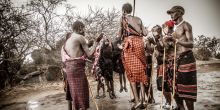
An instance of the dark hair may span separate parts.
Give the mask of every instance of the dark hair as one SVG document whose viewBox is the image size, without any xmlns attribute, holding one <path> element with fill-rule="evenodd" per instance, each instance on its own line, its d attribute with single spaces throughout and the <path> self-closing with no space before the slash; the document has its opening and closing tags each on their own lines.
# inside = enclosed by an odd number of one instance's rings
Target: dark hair
<svg viewBox="0 0 220 110">
<path fill-rule="evenodd" d="M 73 31 L 79 31 L 80 29 L 85 27 L 85 26 L 82 22 L 77 20 L 77 21 L 74 22 L 72 26 Z"/>
<path fill-rule="evenodd" d="M 132 12 L 132 5 L 129 3 L 127 3 L 123 5 L 122 10 L 123 11 L 129 14 Z"/>
<path fill-rule="evenodd" d="M 156 25 L 151 29 L 156 29 L 161 33 L 162 33 L 162 29 L 160 25 Z"/>
</svg>

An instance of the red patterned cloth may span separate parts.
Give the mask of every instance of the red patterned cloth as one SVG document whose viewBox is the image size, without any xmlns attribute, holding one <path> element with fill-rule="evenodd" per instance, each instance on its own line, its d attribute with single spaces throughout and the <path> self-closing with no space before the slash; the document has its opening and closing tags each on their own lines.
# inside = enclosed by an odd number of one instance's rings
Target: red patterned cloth
<svg viewBox="0 0 220 110">
<path fill-rule="evenodd" d="M 65 62 L 66 68 L 66 70 L 67 78 L 70 90 L 71 96 L 73 100 L 72 103 L 73 105 L 77 110 L 81 108 L 85 109 L 89 108 L 89 93 L 88 82 L 87 78 L 85 74 L 85 60 L 83 59 L 71 59 L 73 60 L 68 60 Z"/>
<path fill-rule="evenodd" d="M 146 60 L 144 47 L 144 43 L 142 37 L 138 36 L 128 36 L 130 37 L 125 37 L 124 40 L 125 45 L 123 51 L 122 59 L 123 61 L 123 65 L 124 65 L 128 80 L 131 82 L 142 82 L 146 84 L 147 84 L 147 79 L 148 81 L 146 74 L 145 75 L 146 69 Z"/>
</svg>

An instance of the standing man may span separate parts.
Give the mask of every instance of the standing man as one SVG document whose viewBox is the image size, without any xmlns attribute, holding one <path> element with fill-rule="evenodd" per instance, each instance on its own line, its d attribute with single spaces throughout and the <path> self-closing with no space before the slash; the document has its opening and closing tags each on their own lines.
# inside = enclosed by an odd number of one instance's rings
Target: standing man
<svg viewBox="0 0 220 110">
<path fill-rule="evenodd" d="M 155 103 L 155 101 L 153 95 L 152 79 L 151 79 L 153 74 L 152 67 L 154 63 L 152 59 L 154 57 L 152 56 L 155 50 L 154 49 L 155 41 L 153 37 L 152 36 L 148 36 L 144 38 L 145 44 L 145 53 L 147 65 L 146 66 L 146 75 L 148 78 L 149 85 L 145 87 L 147 88 L 145 88 L 146 96 L 150 99 L 146 99 L 148 100 L 148 103 Z M 150 89 L 150 93 L 148 93 L 149 91 Z"/>
<path fill-rule="evenodd" d="M 140 107 L 145 99 L 145 94 L 144 96 L 145 90 L 145 85 L 147 85 L 147 78 L 145 74 L 146 68 L 146 62 L 144 45 L 143 36 L 147 34 L 146 33 L 143 26 L 142 21 L 139 17 L 133 16 L 131 15 L 132 9 L 132 8 L 131 4 L 127 3 L 123 5 L 122 10 L 123 14 L 121 20 L 120 19 L 121 25 L 119 35 L 120 36 L 122 37 L 124 45 L 123 50 L 122 56 L 123 64 L 124 65 L 128 80 L 130 81 L 131 86 L 133 94 L 135 99 L 135 103 L 132 107 L 132 109 L 136 109 Z M 136 86 L 139 82 L 141 86 L 141 99 L 138 98 L 138 94 L 137 91 Z"/>
<path fill-rule="evenodd" d="M 66 93 L 66 99 L 68 102 L 68 110 L 72 110 L 72 104 L 71 101 L 72 103 L 72 98 L 70 92 L 69 85 L 68 85 L 66 72 L 64 63 L 66 59 L 65 54 L 64 50 L 63 52 L 61 48 L 61 54 L 62 68 L 61 73 L 62 71 L 63 76 L 64 86 L 64 90 Z M 69 31 L 66 35 L 65 42 L 71 35 L 71 34 Z"/>
<path fill-rule="evenodd" d="M 183 20 L 183 16 L 185 12 L 184 8 L 180 6 L 175 6 L 168 10 L 167 12 L 175 23 L 176 26 L 173 35 L 165 38 L 166 40 L 171 39 L 176 43 L 177 49 L 177 57 L 176 61 L 177 65 L 176 70 L 176 94 L 175 98 L 178 106 L 178 110 L 185 110 L 185 108 L 183 104 L 183 100 L 185 100 L 188 110 L 194 110 L 194 102 L 196 101 L 197 97 L 197 78 L 196 61 L 193 55 L 192 48 L 193 50 L 193 41 L 192 26 L 187 22 Z"/>
<path fill-rule="evenodd" d="M 80 110 L 85 110 L 89 108 L 89 93 L 88 82 L 87 78 L 85 74 L 85 58 L 86 56 L 91 57 L 94 52 L 98 43 L 101 39 L 103 36 L 103 34 L 100 34 L 100 36 L 96 38 L 96 40 L 93 47 L 89 51 L 88 45 L 84 37 L 85 33 L 85 26 L 82 22 L 78 21 L 75 21 L 72 26 L 73 32 L 66 42 L 62 48 L 63 56 L 67 59 L 64 59 L 65 63 L 65 69 L 66 71 L 68 84 L 69 86 L 72 99 L 72 106 L 77 110 L 82 109 Z"/>
</svg>

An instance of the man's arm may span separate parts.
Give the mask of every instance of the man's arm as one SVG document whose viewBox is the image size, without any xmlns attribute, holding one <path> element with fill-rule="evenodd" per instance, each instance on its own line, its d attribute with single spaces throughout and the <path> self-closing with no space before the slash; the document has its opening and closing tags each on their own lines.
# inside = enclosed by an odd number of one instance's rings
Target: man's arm
<svg viewBox="0 0 220 110">
<path fill-rule="evenodd" d="M 177 41 L 179 40 L 175 41 L 178 42 L 176 43 L 187 48 L 193 48 L 193 38 L 192 31 L 192 27 L 189 23 L 185 23 L 184 27 L 186 38 L 187 36 L 187 41 Z"/>
<path fill-rule="evenodd" d="M 80 43 L 83 49 L 83 50 L 88 57 L 91 57 L 95 51 L 96 47 L 98 43 L 99 42 L 95 42 L 91 48 L 92 49 L 89 49 L 88 44 L 87 44 L 85 39 L 82 37 L 80 39 Z"/>
<path fill-rule="evenodd" d="M 120 22 L 119 20 L 120 26 L 118 32 L 118 36 L 121 37 L 122 37 L 122 28 L 123 30 L 122 23 L 122 18 L 120 18 Z"/>
<path fill-rule="evenodd" d="M 88 46 L 88 44 L 87 44 L 85 39 L 82 37 L 80 37 L 80 43 L 85 53 L 88 57 L 91 57 L 95 51 L 98 44 L 98 41 L 99 43 L 102 38 L 103 38 L 104 34 L 102 32 L 96 39 L 93 46 L 89 49 Z"/>
<path fill-rule="evenodd" d="M 153 52 L 153 48 L 151 47 L 151 43 L 150 38 L 147 38 L 145 41 L 146 45 L 146 49 L 150 52 Z"/>
</svg>

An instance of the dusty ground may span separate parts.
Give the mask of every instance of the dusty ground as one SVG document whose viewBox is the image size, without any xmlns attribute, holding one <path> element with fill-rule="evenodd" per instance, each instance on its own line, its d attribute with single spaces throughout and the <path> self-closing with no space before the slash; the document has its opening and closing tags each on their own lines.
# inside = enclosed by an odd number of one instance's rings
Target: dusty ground
<svg viewBox="0 0 220 110">
<path fill-rule="evenodd" d="M 1 91 L 0 102 L 0 110 L 67 110 L 67 102 L 65 99 L 65 94 L 63 91 L 63 86 L 62 82 L 52 82 L 50 83 L 35 84 L 23 85 L 17 86 L 10 90 Z M 195 105 L 196 110 L 220 110 L 220 61 L 216 61 L 214 62 L 198 62 L 199 66 L 198 67 L 198 100 Z M 117 99 L 110 99 L 108 96 L 104 98 L 95 101 L 98 102 L 99 110 L 129 110 L 132 104 L 127 101 L 131 99 L 130 89 L 126 92 L 119 93 L 119 80 L 116 74 L 115 80 L 115 84 Z M 148 105 L 148 110 L 159 110 L 160 108 L 161 96 L 161 92 L 156 91 L 155 78 L 154 80 L 154 95 L 156 102 L 155 104 Z M 96 89 L 96 82 L 90 76 L 89 80 L 90 86 L 94 95 L 96 94 L 95 87 Z M 91 106 L 90 110 L 95 110 L 94 103 L 92 99 L 90 104 Z M 129 85 L 128 86 L 129 89 Z"/>
</svg>

